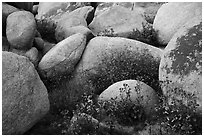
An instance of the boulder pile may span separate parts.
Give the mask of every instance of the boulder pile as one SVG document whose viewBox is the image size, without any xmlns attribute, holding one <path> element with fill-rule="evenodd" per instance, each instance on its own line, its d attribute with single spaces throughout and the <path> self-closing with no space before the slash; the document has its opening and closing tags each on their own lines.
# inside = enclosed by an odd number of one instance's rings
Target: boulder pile
<svg viewBox="0 0 204 137">
<path fill-rule="evenodd" d="M 130 135 L 150 135 L 155 134 L 159 135 L 192 134 L 202 134 L 202 3 L 195 2 L 92 2 L 2 2 L 2 134 L 7 135 L 64 135 L 89 134 L 106 135 L 121 134 Z"/>
</svg>

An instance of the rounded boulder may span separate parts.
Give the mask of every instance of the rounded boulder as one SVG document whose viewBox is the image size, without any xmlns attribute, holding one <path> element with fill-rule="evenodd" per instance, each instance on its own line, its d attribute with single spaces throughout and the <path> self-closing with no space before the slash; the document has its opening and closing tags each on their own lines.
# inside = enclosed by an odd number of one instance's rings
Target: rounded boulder
<svg viewBox="0 0 204 137">
<path fill-rule="evenodd" d="M 62 76 L 62 74 L 68 74 L 72 72 L 74 70 L 75 66 L 78 62 L 81 57 L 86 45 L 86 36 L 82 35 L 84 34 L 77 33 L 77 34 L 71 36 L 62 41 L 57 44 L 50 50 L 44 55 L 40 62 L 38 67 L 40 72 L 44 79 L 45 78 L 52 79 L 56 77 L 57 76 Z"/>
<path fill-rule="evenodd" d="M 164 50 L 164 53 L 162 57 L 159 69 L 159 79 L 162 83 L 163 94 L 167 97 L 169 105 L 174 105 L 183 106 L 188 108 L 201 115 L 202 105 L 202 18 L 194 17 L 182 27 L 178 31 L 173 37 L 167 46 Z"/>
<path fill-rule="evenodd" d="M 27 11 L 19 11 L 13 13 L 8 16 L 7 21 L 6 32 L 7 38 L 12 48 L 19 49 L 24 49 L 26 50 L 31 48 L 33 44 L 34 37 L 36 33 L 36 24 L 35 19 L 33 14 Z"/>
<path fill-rule="evenodd" d="M 49 103 L 47 90 L 40 78 L 32 63 L 26 57 L 20 56 L 11 52 L 4 51 L 2 54 L 2 128 L 3 126 L 2 132 L 4 135 L 7 134 L 11 135 L 16 134 L 22 134 L 28 130 L 39 120 L 48 112 L 50 104 Z"/>
<path fill-rule="evenodd" d="M 124 110 L 124 112 L 121 112 L 122 113 L 123 113 L 131 110 L 126 110 L 124 109 L 125 105 L 131 105 L 135 107 L 141 107 L 141 108 L 144 112 L 147 118 L 153 117 L 153 115 L 156 116 L 156 108 L 158 105 L 159 99 L 157 93 L 149 86 L 142 82 L 135 80 L 122 80 L 124 81 L 120 81 L 110 86 L 100 94 L 98 100 L 100 101 L 98 102 L 103 102 L 110 101 L 109 105 L 111 105 L 114 107 L 119 107 L 117 108 L 113 108 L 117 111 L 113 113 L 121 113 L 119 112 L 122 110 Z M 132 112 L 134 115 L 138 115 L 136 113 Z M 110 102 L 112 101 L 113 103 Z"/>
<path fill-rule="evenodd" d="M 171 2 L 169 3 L 163 4 L 159 9 L 156 15 L 153 25 L 153 27 L 157 33 L 157 38 L 160 44 L 166 45 L 177 31 L 180 27 L 181 27 L 188 21 L 192 18 L 196 16 L 202 15 L 202 3 L 196 2 Z"/>
</svg>

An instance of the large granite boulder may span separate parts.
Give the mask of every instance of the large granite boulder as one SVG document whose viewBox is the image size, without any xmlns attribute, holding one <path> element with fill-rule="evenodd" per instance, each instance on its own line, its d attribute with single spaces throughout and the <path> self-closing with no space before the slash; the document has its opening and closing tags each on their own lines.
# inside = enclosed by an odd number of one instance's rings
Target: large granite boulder
<svg viewBox="0 0 204 137">
<path fill-rule="evenodd" d="M 72 104 L 75 104 L 83 93 L 92 92 L 95 94 L 99 94 L 111 85 L 116 82 L 127 79 L 132 79 L 139 80 L 143 82 L 152 87 L 155 91 L 159 92 L 158 77 L 158 72 L 160 60 L 160 56 L 163 51 L 158 48 L 154 47 L 141 42 L 124 38 L 102 37 L 96 37 L 91 39 L 86 48 L 79 63 L 77 65 L 74 71 L 71 76 L 66 76 L 64 80 L 60 81 L 58 85 L 56 83 L 50 84 L 49 88 L 50 92 L 50 98 L 54 104 L 54 106 L 60 107 L 68 105 L 71 106 L 75 106 Z"/>
<path fill-rule="evenodd" d="M 39 120 L 48 112 L 50 104 L 49 103 L 47 90 L 40 78 L 37 72 L 31 62 L 25 57 L 9 52 L 4 51 L 2 54 L 2 128 L 3 126 L 2 133 L 5 134 L 22 134 L 32 127 L 35 123 Z"/>
<path fill-rule="evenodd" d="M 129 38 L 145 42 L 150 43 L 152 39 L 152 27 L 144 18 L 139 10 L 130 10 L 130 9 L 123 6 L 118 5 L 114 5 L 110 7 L 109 7 L 96 16 L 94 18 L 89 27 L 94 34 L 100 36 L 120 37 Z"/>
<path fill-rule="evenodd" d="M 193 112 L 198 113 L 196 114 L 202 115 L 202 18 L 195 17 L 189 21 L 181 28 L 177 32 L 170 41 L 166 48 L 164 49 L 164 53 L 162 57 L 159 69 L 159 78 L 162 82 L 162 87 L 163 93 L 167 98 L 169 105 L 173 105 L 178 106 L 189 109 Z"/>
<path fill-rule="evenodd" d="M 168 44 L 168 43 L 173 36 L 179 28 L 192 18 L 199 15 L 202 15 L 202 3 L 196 2 L 170 2 L 172 3 L 167 3 L 162 5 L 160 9 L 158 11 L 153 24 L 153 28 L 157 31 L 158 39 L 159 43 L 164 45 Z"/>
</svg>

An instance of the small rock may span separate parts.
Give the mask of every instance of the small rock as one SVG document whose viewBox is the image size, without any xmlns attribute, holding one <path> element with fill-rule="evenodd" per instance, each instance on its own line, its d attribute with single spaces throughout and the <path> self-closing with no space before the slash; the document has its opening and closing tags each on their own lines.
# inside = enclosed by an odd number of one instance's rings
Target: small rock
<svg viewBox="0 0 204 137">
<path fill-rule="evenodd" d="M 38 13 L 38 9 L 39 5 L 33 5 L 32 13 L 35 15 Z"/>
<path fill-rule="evenodd" d="M 38 66 L 39 58 L 38 54 L 38 50 L 34 47 L 33 47 L 25 53 L 25 56 L 29 58 L 29 59 L 34 65 L 36 68 Z"/>
<path fill-rule="evenodd" d="M 162 87 L 163 93 L 167 98 L 169 105 L 174 105 L 189 109 L 193 112 L 197 113 L 197 114 L 202 116 L 202 17 L 194 17 L 181 27 L 173 37 L 168 44 L 164 51 L 161 61 L 159 69 L 159 79 L 162 83 Z"/>
<path fill-rule="evenodd" d="M 59 43 L 43 56 L 43 57 L 39 64 L 39 69 L 41 73 L 44 78 L 52 78 L 52 79 L 58 76 L 71 73 L 74 70 L 75 66 L 78 62 L 85 48 L 86 44 L 86 37 L 82 34 L 78 33 L 67 38 Z"/>
<path fill-rule="evenodd" d="M 17 11 L 19 12 L 15 12 L 9 15 L 7 19 L 7 26 L 6 30 L 7 38 L 12 48 L 27 50 L 31 48 L 33 43 L 34 38 L 36 31 L 36 25 L 34 17 L 32 13 L 25 11 Z"/>
<path fill-rule="evenodd" d="M 40 78 L 32 63 L 25 57 L 9 52 L 3 51 L 2 54 L 2 134 L 7 135 L 22 134 L 32 127 L 35 123 L 39 120 L 48 112 L 49 108 L 49 103 L 47 90 Z"/>
<path fill-rule="evenodd" d="M 160 43 L 161 44 L 166 45 L 181 26 L 182 26 L 193 17 L 198 16 L 202 14 L 202 3 L 196 2 L 171 2 L 169 3 L 163 4 L 159 9 L 156 16 L 154 21 L 153 26 L 155 30 L 158 34 L 158 40 Z"/>
<path fill-rule="evenodd" d="M 94 37 L 94 36 L 91 31 L 91 30 L 84 26 L 73 26 L 75 27 L 56 28 L 55 34 L 55 38 L 56 36 L 57 41 L 61 41 L 70 36 L 77 33 L 80 33 L 86 36 L 87 37 L 87 41 L 91 40 L 90 39 Z"/>
</svg>

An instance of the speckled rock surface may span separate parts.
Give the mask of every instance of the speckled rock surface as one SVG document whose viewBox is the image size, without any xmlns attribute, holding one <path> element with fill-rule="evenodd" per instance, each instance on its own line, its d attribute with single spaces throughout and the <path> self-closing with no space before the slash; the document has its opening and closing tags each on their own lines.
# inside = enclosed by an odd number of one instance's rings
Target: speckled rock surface
<svg viewBox="0 0 204 137">
<path fill-rule="evenodd" d="M 163 83 L 162 85 L 163 93 L 168 99 L 168 104 L 179 105 L 179 106 L 183 105 L 201 115 L 202 105 L 202 22 L 201 18 L 195 17 L 184 25 L 184 27 L 180 28 L 176 34 L 173 37 L 165 49 L 164 48 L 164 53 L 162 57 L 159 69 L 159 78 Z"/>
<path fill-rule="evenodd" d="M 114 5 L 106 9 L 99 12 L 103 12 L 96 16 L 95 16 L 89 27 L 94 34 L 100 36 L 120 37 L 129 38 L 137 40 L 146 42 L 146 41 L 150 42 L 146 39 L 148 39 L 145 34 L 147 34 L 151 33 L 152 27 L 145 19 L 141 14 L 141 12 L 137 10 L 131 10 L 123 6 L 118 5 Z"/>
<path fill-rule="evenodd" d="M 119 106 L 118 109 L 119 112 L 125 106 L 121 105 L 122 106 L 116 104 L 122 103 L 124 103 L 127 105 L 133 105 L 139 107 L 144 111 L 144 115 L 145 115 L 147 119 L 152 119 L 150 118 L 156 117 L 156 108 L 158 105 L 159 99 L 157 93 L 150 87 L 144 83 L 136 80 L 125 80 L 117 82 L 110 86 L 99 95 L 98 100 L 98 101 L 103 102 L 110 101 L 109 105 L 114 105 Z M 113 101 L 113 104 L 111 104 L 111 101 Z M 116 111 L 115 113 L 121 113 Z M 127 110 L 125 111 L 129 111 L 131 110 Z"/>
<path fill-rule="evenodd" d="M 6 34 L 8 40 L 12 48 L 26 50 L 30 49 L 32 47 L 34 38 L 36 31 L 36 24 L 35 19 L 33 14 L 27 11 L 17 11 L 19 12 L 15 12 L 9 15 L 7 19 Z"/>
<path fill-rule="evenodd" d="M 49 108 L 49 103 L 47 90 L 40 78 L 32 63 L 25 57 L 9 52 L 4 51 L 2 54 L 2 128 L 3 126 L 2 132 L 4 135 L 7 134 L 11 135 L 16 134 L 22 134 L 28 130 L 48 112 Z"/>
<path fill-rule="evenodd" d="M 60 76 L 71 73 L 73 71 L 74 71 L 75 66 L 78 62 L 85 48 L 86 41 L 86 37 L 82 34 L 78 33 L 76 34 L 71 36 L 60 42 L 56 45 L 44 55 L 40 62 L 38 67 L 41 75 L 42 75 L 43 78 L 49 79 L 53 79 L 57 77 L 58 76 Z"/>
</svg>

